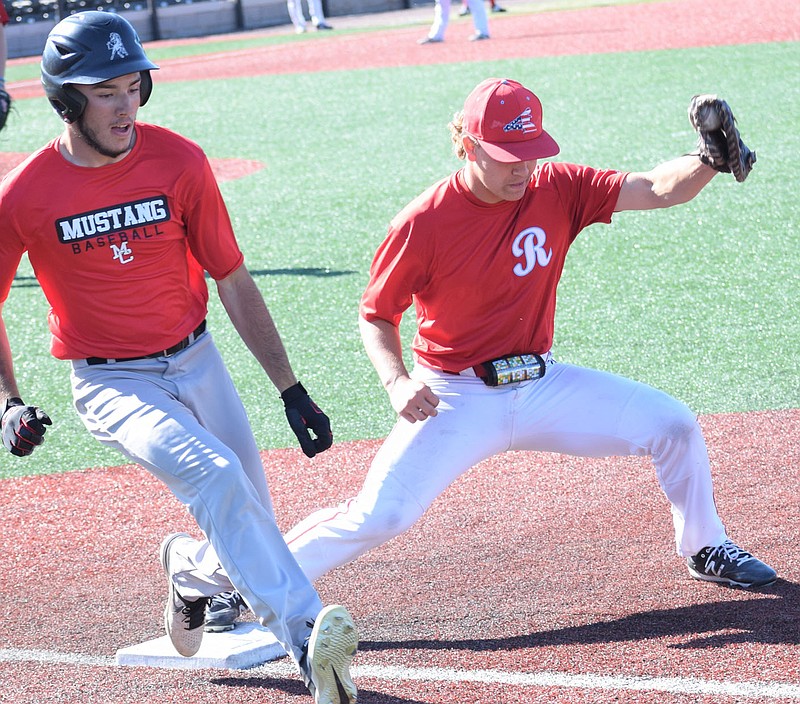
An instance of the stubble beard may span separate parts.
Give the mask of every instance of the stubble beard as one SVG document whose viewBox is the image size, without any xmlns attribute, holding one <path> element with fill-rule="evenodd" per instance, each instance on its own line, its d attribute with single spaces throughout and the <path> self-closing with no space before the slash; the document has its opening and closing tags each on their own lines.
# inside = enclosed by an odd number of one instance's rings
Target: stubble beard
<svg viewBox="0 0 800 704">
<path fill-rule="evenodd" d="M 131 135 L 127 147 L 120 149 L 112 149 L 101 144 L 96 135 L 86 124 L 83 115 L 77 119 L 76 125 L 80 136 L 88 146 L 103 156 L 110 158 L 115 159 L 130 151 L 133 145 L 133 141 L 135 132 L 131 129 Z"/>
</svg>

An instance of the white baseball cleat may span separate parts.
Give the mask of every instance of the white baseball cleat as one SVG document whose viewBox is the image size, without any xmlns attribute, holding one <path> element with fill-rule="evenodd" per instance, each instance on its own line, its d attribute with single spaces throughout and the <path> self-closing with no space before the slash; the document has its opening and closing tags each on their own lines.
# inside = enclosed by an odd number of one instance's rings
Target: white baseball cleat
<svg viewBox="0 0 800 704">
<path fill-rule="evenodd" d="M 192 539 L 187 533 L 174 533 L 165 538 L 160 547 L 160 560 L 168 581 L 168 595 L 164 615 L 165 629 L 173 645 L 178 653 L 183 656 L 188 657 L 195 655 L 201 646 L 204 630 L 205 612 L 208 599 L 203 597 L 193 601 L 184 599 L 178 592 L 172 578 L 172 573 L 170 567 L 170 554 L 176 540 L 185 538 Z"/>
<path fill-rule="evenodd" d="M 316 704 L 357 704 L 357 689 L 351 678 L 349 668 L 358 646 L 358 634 L 353 619 L 345 607 L 334 605 L 324 607 L 316 619 L 300 660 L 300 672 Z"/>
</svg>

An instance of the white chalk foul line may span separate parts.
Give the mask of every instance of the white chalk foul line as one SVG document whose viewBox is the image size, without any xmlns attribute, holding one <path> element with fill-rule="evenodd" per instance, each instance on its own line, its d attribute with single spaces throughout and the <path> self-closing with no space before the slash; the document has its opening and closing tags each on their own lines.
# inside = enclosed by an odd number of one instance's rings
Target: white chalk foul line
<svg viewBox="0 0 800 704">
<path fill-rule="evenodd" d="M 76 653 L 67 653 L 56 651 L 29 649 L 4 648 L 0 650 L 0 662 L 31 662 L 61 664 L 70 664 L 94 667 L 103 666 L 111 666 L 116 664 L 115 658 L 109 657 L 97 657 Z"/>
<path fill-rule="evenodd" d="M 373 666 L 356 666 L 351 669 L 354 676 L 390 680 L 402 680 L 502 684 L 527 687 L 555 687 L 591 690 L 629 690 L 712 695 L 728 695 L 740 698 L 765 699 L 800 699 L 800 685 L 768 682 L 738 682 L 705 680 L 694 678 L 674 678 L 635 676 L 618 676 L 553 672 L 517 673 L 495 670 L 459 670 L 444 668 L 412 668 Z"/>
<path fill-rule="evenodd" d="M 719 681 L 694 678 L 680 678 L 562 673 L 558 672 L 512 672 L 500 670 L 461 670 L 449 668 L 408 668 L 396 666 L 358 665 L 352 668 L 352 677 L 392 681 L 417 681 L 497 684 L 524 687 L 555 687 L 572 689 L 618 691 L 654 691 L 677 694 L 731 696 L 740 699 L 766 700 L 771 699 L 800 699 L 800 684 L 765 682 Z M 99 667 L 117 667 L 114 657 L 98 657 L 75 653 L 41 650 L 7 648 L 0 650 L 0 662 L 32 662 Z M 280 676 L 295 676 L 297 670 L 287 662 L 267 663 L 251 670 Z"/>
</svg>

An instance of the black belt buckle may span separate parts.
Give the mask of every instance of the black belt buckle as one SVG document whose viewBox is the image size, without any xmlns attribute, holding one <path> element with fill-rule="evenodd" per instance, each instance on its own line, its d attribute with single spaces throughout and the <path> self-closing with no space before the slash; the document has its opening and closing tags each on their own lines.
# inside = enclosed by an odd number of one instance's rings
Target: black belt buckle
<svg viewBox="0 0 800 704">
<path fill-rule="evenodd" d="M 481 378 L 487 386 L 494 387 L 530 380 L 537 380 L 544 376 L 546 369 L 546 364 L 543 358 L 537 354 L 520 354 L 501 357 L 483 363 L 484 374 Z"/>
</svg>

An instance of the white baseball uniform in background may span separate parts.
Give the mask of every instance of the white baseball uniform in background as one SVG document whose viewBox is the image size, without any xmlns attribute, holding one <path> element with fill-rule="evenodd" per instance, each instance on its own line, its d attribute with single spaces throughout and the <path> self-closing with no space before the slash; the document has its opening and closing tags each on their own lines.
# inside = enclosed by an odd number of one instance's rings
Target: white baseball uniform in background
<svg viewBox="0 0 800 704">
<path fill-rule="evenodd" d="M 443 41 L 448 27 L 451 10 L 452 0 L 436 0 L 434 11 L 434 19 L 427 36 L 434 40 Z M 484 0 L 467 0 L 475 31 L 477 35 L 488 38 L 489 34 L 488 15 L 485 7 Z"/>
</svg>

